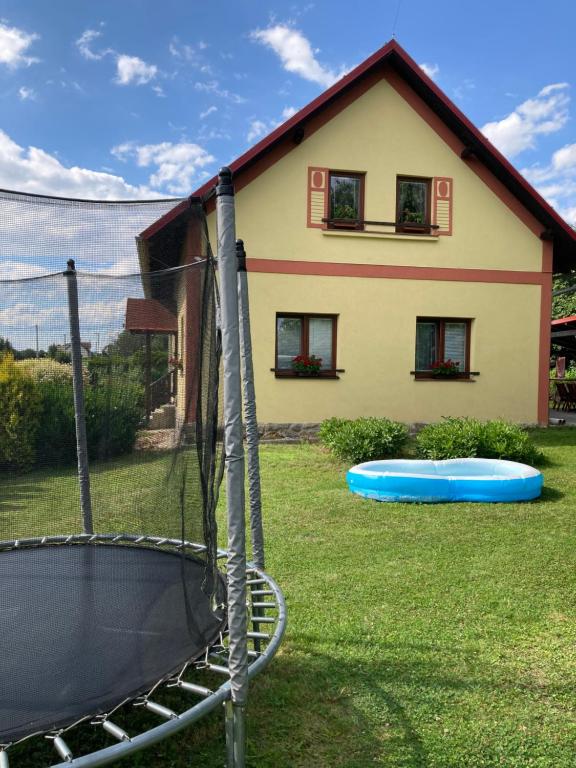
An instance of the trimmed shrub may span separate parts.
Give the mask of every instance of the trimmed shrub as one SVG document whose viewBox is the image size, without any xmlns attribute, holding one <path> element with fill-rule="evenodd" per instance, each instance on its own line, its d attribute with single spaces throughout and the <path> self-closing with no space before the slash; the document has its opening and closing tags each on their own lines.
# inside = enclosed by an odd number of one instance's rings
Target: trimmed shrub
<svg viewBox="0 0 576 768">
<path fill-rule="evenodd" d="M 139 385 L 123 383 L 85 387 L 85 409 L 89 459 L 104 459 L 132 451 L 139 423 L 143 417 L 143 389 Z M 54 380 L 45 379 L 37 383 L 41 401 L 41 407 L 36 445 L 37 460 L 49 465 L 74 463 L 76 459 L 76 446 L 73 392 L 71 383 L 66 385 Z"/>
<path fill-rule="evenodd" d="M 25 371 L 18 367 L 11 352 L 6 352 L 0 356 L 0 468 L 25 471 L 30 469 L 35 460 L 35 444 L 40 408 L 40 401 L 33 379 Z"/>
<path fill-rule="evenodd" d="M 340 459 L 356 463 L 373 460 L 394 457 L 398 455 L 404 445 L 408 435 L 407 426 L 384 418 L 368 417 L 352 420 L 334 418 L 324 421 L 321 425 L 319 434 L 321 442 Z"/>
<path fill-rule="evenodd" d="M 428 459 L 437 460 L 474 457 L 503 459 L 532 464 L 541 463 L 543 455 L 533 444 L 526 430 L 517 425 L 500 420 L 482 422 L 472 418 L 445 418 L 440 422 L 428 425 L 421 430 L 416 439 L 417 452 L 419 456 Z"/>
</svg>

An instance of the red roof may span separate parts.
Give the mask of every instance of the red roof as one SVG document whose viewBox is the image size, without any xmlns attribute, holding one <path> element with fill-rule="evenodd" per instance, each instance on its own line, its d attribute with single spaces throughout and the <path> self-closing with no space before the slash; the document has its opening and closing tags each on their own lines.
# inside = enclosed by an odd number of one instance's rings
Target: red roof
<svg viewBox="0 0 576 768">
<path fill-rule="evenodd" d="M 555 325 L 570 324 L 576 323 L 576 316 L 567 316 L 567 317 L 557 319 L 550 321 L 553 326 Z"/>
<path fill-rule="evenodd" d="M 177 333 L 177 320 L 175 315 L 170 312 L 158 301 L 154 299 L 142 299 L 128 298 L 127 301 L 125 325 L 126 330 L 136 333 Z"/>
<path fill-rule="evenodd" d="M 396 41 L 392 40 L 241 156 L 230 164 L 236 180 L 259 160 L 284 140 L 292 140 L 296 129 L 304 129 L 308 120 L 327 107 L 362 79 L 386 64 L 394 69 L 460 139 L 474 157 L 486 165 L 490 170 L 543 226 L 554 239 L 554 251 L 555 269 L 559 271 L 573 268 L 576 261 L 576 233 L 438 87 Z M 145 238 L 149 238 L 186 210 L 189 202 L 183 201 L 141 234 Z M 194 193 L 193 197 L 207 195 L 218 181 L 215 175 Z"/>
</svg>

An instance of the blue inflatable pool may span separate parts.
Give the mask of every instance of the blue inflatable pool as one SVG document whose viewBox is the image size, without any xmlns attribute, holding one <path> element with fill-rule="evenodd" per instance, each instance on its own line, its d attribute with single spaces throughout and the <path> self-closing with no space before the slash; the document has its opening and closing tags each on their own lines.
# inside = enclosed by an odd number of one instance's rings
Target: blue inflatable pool
<svg viewBox="0 0 576 768">
<path fill-rule="evenodd" d="M 543 483 L 542 473 L 530 466 L 510 461 L 474 458 L 438 461 L 420 460 L 387 460 L 367 462 L 352 467 L 347 474 L 347 483 L 352 492 L 368 498 L 391 502 L 424 502 L 431 503 L 465 501 L 480 502 L 511 502 L 532 500 L 540 496 Z"/>
</svg>

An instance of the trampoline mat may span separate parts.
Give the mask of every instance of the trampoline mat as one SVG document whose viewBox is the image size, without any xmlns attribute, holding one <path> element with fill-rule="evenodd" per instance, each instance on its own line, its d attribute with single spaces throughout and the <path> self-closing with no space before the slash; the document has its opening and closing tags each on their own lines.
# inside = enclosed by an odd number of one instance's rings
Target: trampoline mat
<svg viewBox="0 0 576 768">
<path fill-rule="evenodd" d="M 118 704 L 150 689 L 155 683 L 201 655 L 205 648 L 217 640 L 225 619 L 215 615 L 201 587 L 205 575 L 203 562 L 169 551 L 117 545 L 65 545 L 0 551 L 0 743 L 10 743 L 27 735 L 67 726 L 86 716 L 106 712 Z"/>
</svg>

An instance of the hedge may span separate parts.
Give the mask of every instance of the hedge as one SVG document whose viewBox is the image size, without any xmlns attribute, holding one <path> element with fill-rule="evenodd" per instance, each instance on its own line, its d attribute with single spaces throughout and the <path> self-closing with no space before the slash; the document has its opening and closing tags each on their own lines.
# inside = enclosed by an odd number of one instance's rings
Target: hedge
<svg viewBox="0 0 576 768">
<path fill-rule="evenodd" d="M 383 418 L 367 417 L 354 420 L 335 418 L 326 420 L 321 424 L 319 433 L 320 441 L 340 459 L 356 463 L 373 460 L 394 457 L 400 453 L 407 439 L 408 431 L 406 425 Z"/>
<path fill-rule="evenodd" d="M 440 422 L 428 425 L 421 430 L 416 439 L 417 454 L 424 458 L 435 460 L 472 457 L 505 459 L 530 464 L 536 464 L 542 461 L 543 455 L 534 445 L 525 429 L 517 425 L 500 420 L 487 421 L 483 422 L 472 418 L 445 418 Z"/>
</svg>

